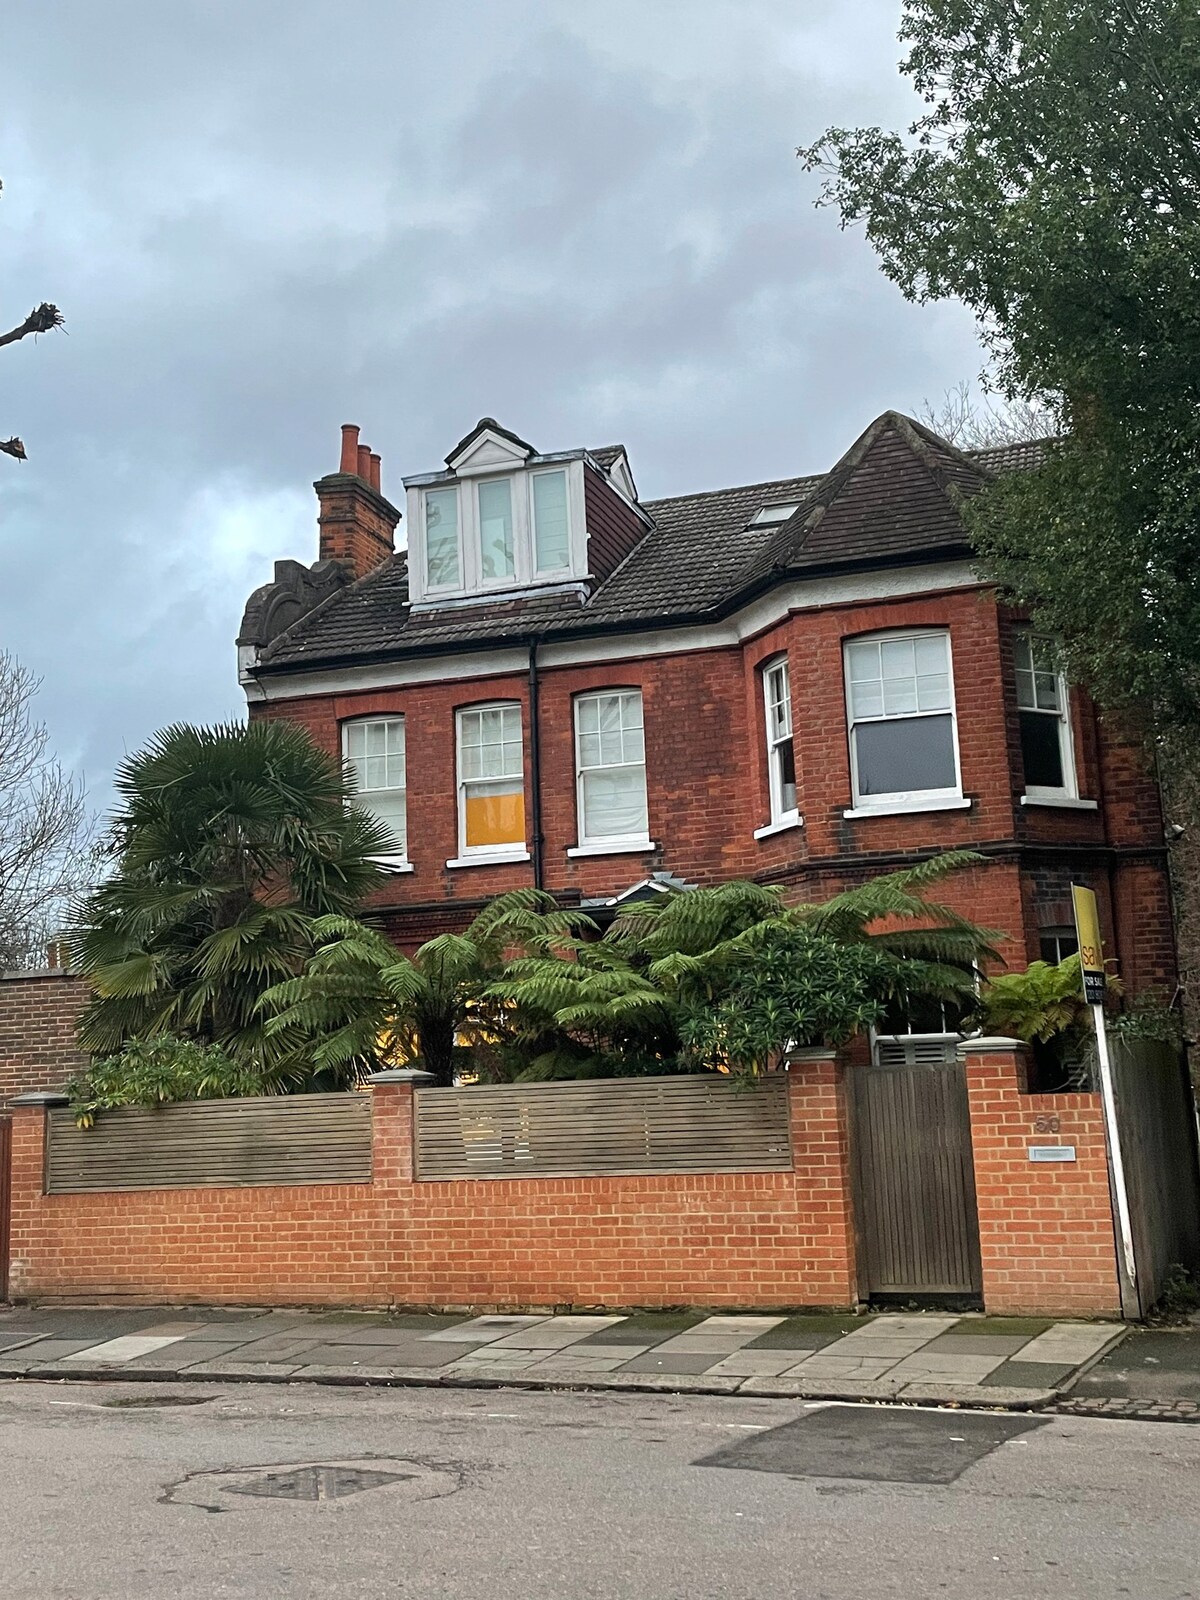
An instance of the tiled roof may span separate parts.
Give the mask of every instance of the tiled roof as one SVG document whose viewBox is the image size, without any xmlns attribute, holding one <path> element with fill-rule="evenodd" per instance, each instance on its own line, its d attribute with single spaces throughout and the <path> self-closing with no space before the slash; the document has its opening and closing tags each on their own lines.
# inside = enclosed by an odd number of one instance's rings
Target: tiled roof
<svg viewBox="0 0 1200 1600">
<path fill-rule="evenodd" d="M 531 637 L 662 625 L 720 615 L 747 593 L 786 576 L 869 566 L 884 568 L 967 551 L 957 504 L 998 472 L 1029 469 L 1040 459 L 1040 446 L 1023 444 L 964 454 L 908 418 L 889 413 L 875 421 L 831 472 L 660 500 L 643 504 L 655 524 L 619 567 L 586 599 L 571 591 L 414 612 L 409 607 L 406 556 L 399 555 L 292 625 L 261 652 L 260 663 L 267 670 L 518 641 Z M 800 502 L 788 522 L 755 524 L 752 519 L 766 504 Z M 603 466 L 616 459 L 620 446 L 588 452 Z"/>
<path fill-rule="evenodd" d="M 625 447 L 619 444 L 595 448 L 588 450 L 587 454 L 602 467 L 607 470 L 623 454 L 627 454 Z"/>
</svg>

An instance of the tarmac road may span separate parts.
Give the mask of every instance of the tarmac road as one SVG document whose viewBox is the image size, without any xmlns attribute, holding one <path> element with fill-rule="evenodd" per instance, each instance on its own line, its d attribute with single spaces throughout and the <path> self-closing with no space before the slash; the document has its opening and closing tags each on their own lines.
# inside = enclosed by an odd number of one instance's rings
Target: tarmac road
<svg viewBox="0 0 1200 1600">
<path fill-rule="evenodd" d="M 280 1386 L 0 1383 L 0 1592 L 9 1600 L 344 1600 L 428 1597 L 432 1600 L 839 1600 L 952 1595 L 978 1600 L 1106 1600 L 1109 1596 L 1200 1597 L 1200 1426 L 712 1397 Z"/>
</svg>

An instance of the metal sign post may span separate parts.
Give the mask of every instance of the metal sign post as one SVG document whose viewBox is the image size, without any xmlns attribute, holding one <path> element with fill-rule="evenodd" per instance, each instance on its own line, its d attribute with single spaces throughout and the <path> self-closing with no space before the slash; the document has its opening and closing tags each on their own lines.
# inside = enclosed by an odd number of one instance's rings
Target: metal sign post
<svg viewBox="0 0 1200 1600">
<path fill-rule="evenodd" d="M 1111 1063 L 1108 1045 L 1104 1008 L 1106 977 L 1096 898 L 1094 891 L 1073 883 L 1071 889 L 1083 979 L 1084 998 L 1091 1008 L 1095 1030 L 1102 1102 L 1111 1180 L 1120 1238 L 1120 1253 L 1125 1275 L 1135 1307 L 1137 1302 L 1137 1273 L 1128 1192 L 1122 1155 Z"/>
</svg>

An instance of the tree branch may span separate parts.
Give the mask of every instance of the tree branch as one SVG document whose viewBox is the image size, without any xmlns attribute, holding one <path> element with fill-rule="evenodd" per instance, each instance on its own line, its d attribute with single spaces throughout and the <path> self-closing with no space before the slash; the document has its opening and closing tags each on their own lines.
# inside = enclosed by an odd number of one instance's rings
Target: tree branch
<svg viewBox="0 0 1200 1600">
<path fill-rule="evenodd" d="M 53 330 L 62 326 L 64 321 L 63 315 L 56 306 L 46 301 L 33 309 L 23 322 L 4 334 L 0 335 L 0 347 L 23 339 L 31 334 L 35 335 Z"/>
</svg>

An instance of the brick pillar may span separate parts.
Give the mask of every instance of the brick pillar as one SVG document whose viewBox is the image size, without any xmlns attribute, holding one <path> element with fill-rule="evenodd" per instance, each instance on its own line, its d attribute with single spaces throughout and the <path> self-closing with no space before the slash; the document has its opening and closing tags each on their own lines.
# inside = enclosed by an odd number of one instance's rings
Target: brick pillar
<svg viewBox="0 0 1200 1600">
<path fill-rule="evenodd" d="M 369 1081 L 372 1098 L 372 1180 L 383 1205 L 381 1253 L 389 1302 L 401 1306 L 423 1303 L 424 1288 L 417 1264 L 421 1256 L 413 1236 L 414 1130 L 415 1090 L 434 1081 L 431 1073 L 416 1069 L 388 1069 L 374 1074 Z"/>
<path fill-rule="evenodd" d="M 50 1107 L 67 1103 L 67 1096 L 55 1091 L 33 1091 L 16 1097 L 11 1106 L 12 1126 L 9 1298 L 16 1302 L 53 1290 L 52 1267 L 41 1231 L 44 1207 L 47 1113 Z"/>
<path fill-rule="evenodd" d="M 853 1200 L 844 1064 L 834 1049 L 814 1048 L 792 1051 L 787 1063 L 791 1131 L 798 1215 L 804 1230 L 803 1249 L 811 1264 L 812 1282 L 807 1301 L 835 1306 L 853 1305 L 858 1299 Z"/>
<path fill-rule="evenodd" d="M 1120 1295 L 1101 1099 L 1098 1093 L 1036 1095 L 1026 1092 L 1025 1046 L 1009 1038 L 977 1038 L 964 1041 L 958 1048 L 965 1065 L 974 1157 L 985 1308 L 991 1314 L 1065 1314 L 1079 1316 L 1120 1316 Z M 1074 1153 L 1070 1160 L 1039 1159 L 1040 1153 L 1054 1148 Z"/>
</svg>

